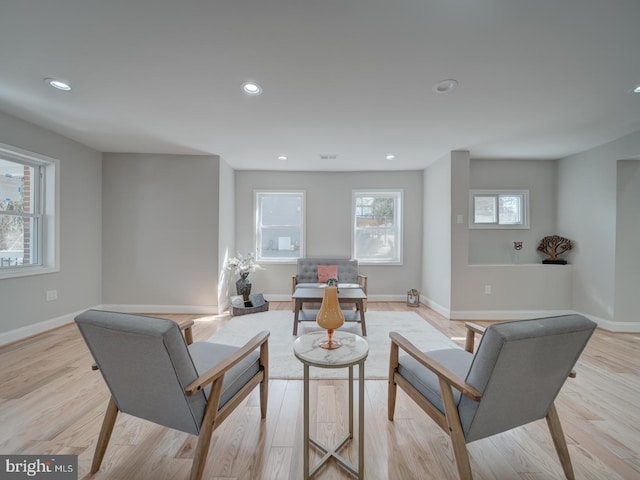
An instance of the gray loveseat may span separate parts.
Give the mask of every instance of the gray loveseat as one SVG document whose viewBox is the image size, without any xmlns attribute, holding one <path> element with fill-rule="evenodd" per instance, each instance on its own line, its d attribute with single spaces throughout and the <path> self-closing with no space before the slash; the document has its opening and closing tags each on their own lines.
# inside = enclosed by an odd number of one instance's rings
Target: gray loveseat
<svg viewBox="0 0 640 480">
<path fill-rule="evenodd" d="M 337 265 L 338 277 L 338 288 L 360 288 L 367 296 L 367 277 L 359 273 L 358 268 L 358 261 L 353 259 L 339 258 L 299 258 L 297 262 L 297 274 L 292 276 L 292 295 L 297 288 L 318 288 L 326 283 L 318 281 L 318 265 L 329 266 Z"/>
</svg>

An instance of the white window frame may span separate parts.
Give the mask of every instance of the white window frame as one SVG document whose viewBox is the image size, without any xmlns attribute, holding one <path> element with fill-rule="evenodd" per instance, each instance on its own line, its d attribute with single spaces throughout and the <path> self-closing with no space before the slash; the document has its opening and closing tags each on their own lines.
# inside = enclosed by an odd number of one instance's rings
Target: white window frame
<svg viewBox="0 0 640 480">
<path fill-rule="evenodd" d="M 9 145 L 0 143 L 0 157 L 13 162 L 34 167 L 34 173 L 39 176 L 34 183 L 37 189 L 34 193 L 35 200 L 34 211 L 30 216 L 35 219 L 35 233 L 33 253 L 35 260 L 34 264 L 5 267 L 0 267 L 0 280 L 11 278 L 59 272 L 60 268 L 59 260 L 60 256 L 59 199 L 59 176 L 60 162 L 56 159 Z"/>
<path fill-rule="evenodd" d="M 529 190 L 523 190 L 509 189 L 501 190 L 475 189 L 469 191 L 469 229 L 530 229 L 529 212 L 530 203 L 529 200 Z M 522 222 L 516 224 L 504 223 L 500 223 L 499 209 L 498 207 L 496 213 L 497 217 L 496 222 L 492 223 L 475 223 L 475 201 L 476 197 L 494 197 L 496 201 L 496 205 L 499 205 L 499 196 L 518 196 L 522 198 L 522 203 L 521 207 L 522 213 Z"/>
<path fill-rule="evenodd" d="M 286 264 L 297 263 L 297 258 L 304 258 L 306 255 L 306 243 L 305 239 L 306 225 L 306 191 L 302 190 L 254 190 L 254 210 L 255 216 L 254 245 L 256 260 L 259 263 L 272 263 Z M 261 220 L 262 216 L 261 207 L 261 199 L 266 196 L 297 196 L 301 198 L 300 226 L 299 229 L 300 242 L 298 248 L 298 255 L 295 257 L 291 256 L 287 257 L 274 257 L 272 256 L 266 257 L 262 255 L 262 229 Z M 281 226 L 281 228 L 289 228 L 297 230 L 298 227 L 286 226 Z"/>
<path fill-rule="evenodd" d="M 357 259 L 360 265 L 403 265 L 403 215 L 404 189 L 363 189 L 361 190 L 352 190 L 352 209 L 351 213 L 352 225 L 352 237 L 351 244 L 352 258 Z M 396 253 L 393 258 L 385 259 L 363 257 L 359 257 L 356 246 L 357 231 L 356 212 L 356 202 L 358 197 L 371 197 L 369 196 L 386 197 L 390 197 L 394 199 L 394 215 L 395 223 L 394 228 L 396 239 Z"/>
</svg>

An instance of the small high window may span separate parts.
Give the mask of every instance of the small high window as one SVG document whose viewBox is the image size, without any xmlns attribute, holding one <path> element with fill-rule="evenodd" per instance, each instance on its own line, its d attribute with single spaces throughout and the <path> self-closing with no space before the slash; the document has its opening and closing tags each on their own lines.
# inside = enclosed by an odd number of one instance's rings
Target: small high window
<svg viewBox="0 0 640 480">
<path fill-rule="evenodd" d="M 470 228 L 494 228 L 507 229 L 511 228 L 520 229 L 524 229 L 529 228 L 529 206 L 528 198 L 529 194 L 528 190 L 470 190 Z"/>
</svg>

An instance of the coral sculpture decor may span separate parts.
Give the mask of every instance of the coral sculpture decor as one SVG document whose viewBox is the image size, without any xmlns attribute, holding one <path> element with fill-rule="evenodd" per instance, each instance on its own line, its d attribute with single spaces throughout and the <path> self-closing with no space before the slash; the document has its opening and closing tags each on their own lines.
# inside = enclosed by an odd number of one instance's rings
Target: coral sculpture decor
<svg viewBox="0 0 640 480">
<path fill-rule="evenodd" d="M 537 250 L 546 254 L 550 257 L 543 260 L 543 264 L 567 264 L 567 261 L 558 257 L 560 255 L 573 249 L 572 241 L 562 236 L 554 235 L 552 236 L 546 236 L 541 240 Z"/>
</svg>

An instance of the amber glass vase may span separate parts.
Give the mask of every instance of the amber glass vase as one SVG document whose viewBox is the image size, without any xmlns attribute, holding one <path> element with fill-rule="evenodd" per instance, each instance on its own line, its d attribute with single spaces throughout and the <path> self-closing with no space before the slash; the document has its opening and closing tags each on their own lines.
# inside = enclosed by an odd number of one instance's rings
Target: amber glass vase
<svg viewBox="0 0 640 480">
<path fill-rule="evenodd" d="M 320 343 L 320 347 L 327 349 L 334 349 L 341 346 L 340 342 L 333 339 L 334 329 L 338 328 L 344 324 L 344 315 L 339 305 L 337 286 L 326 286 L 324 292 L 323 301 L 317 316 L 317 324 L 328 331 L 328 339 Z"/>
</svg>

